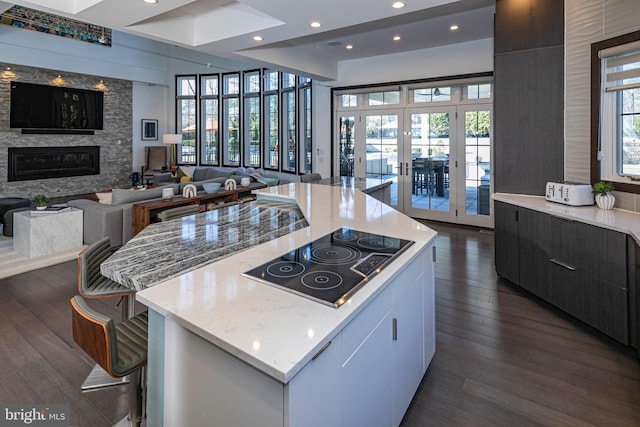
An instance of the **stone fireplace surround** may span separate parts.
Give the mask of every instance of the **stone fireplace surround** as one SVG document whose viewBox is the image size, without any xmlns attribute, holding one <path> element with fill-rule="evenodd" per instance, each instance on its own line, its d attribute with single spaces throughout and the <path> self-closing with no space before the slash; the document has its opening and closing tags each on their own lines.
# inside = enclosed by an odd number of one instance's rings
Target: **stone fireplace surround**
<svg viewBox="0 0 640 427">
<path fill-rule="evenodd" d="M 0 94 L 0 110 L 8 113 L 0 115 L 0 197 L 11 197 L 16 196 L 32 198 L 35 194 L 43 194 L 52 199 L 67 198 L 71 196 L 92 193 L 115 187 L 123 187 L 129 185 L 132 165 L 132 82 L 124 80 L 106 79 L 100 77 L 4 63 L 0 64 Z M 104 91 L 104 129 L 95 131 L 94 135 L 23 134 L 20 129 L 9 128 L 10 81 L 21 81 L 38 84 L 61 85 L 78 88 Z M 85 147 L 88 146 L 100 147 L 99 174 L 32 179 L 24 181 L 8 181 L 9 160 L 9 148 L 19 148 L 36 147 L 44 148 L 63 147 Z M 104 86 L 99 86 L 99 80 L 104 80 Z M 57 79 L 58 74 L 62 74 L 62 79 Z"/>
</svg>

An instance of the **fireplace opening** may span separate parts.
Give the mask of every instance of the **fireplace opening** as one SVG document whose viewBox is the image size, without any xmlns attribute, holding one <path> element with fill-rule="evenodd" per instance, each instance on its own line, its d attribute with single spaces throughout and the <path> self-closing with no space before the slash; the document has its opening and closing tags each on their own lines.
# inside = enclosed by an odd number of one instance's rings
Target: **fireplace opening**
<svg viewBox="0 0 640 427">
<path fill-rule="evenodd" d="M 71 146 L 69 147 L 30 147 L 22 148 L 12 147 L 8 149 L 8 181 L 19 181 L 91 175 L 100 174 L 100 146 Z"/>
</svg>

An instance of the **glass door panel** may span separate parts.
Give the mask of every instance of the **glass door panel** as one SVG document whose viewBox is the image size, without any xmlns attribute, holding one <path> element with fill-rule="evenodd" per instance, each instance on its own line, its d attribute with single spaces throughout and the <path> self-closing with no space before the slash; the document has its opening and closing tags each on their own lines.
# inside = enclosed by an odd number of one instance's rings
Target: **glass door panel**
<svg viewBox="0 0 640 427">
<path fill-rule="evenodd" d="M 450 164 L 452 160 L 452 142 L 455 138 L 455 109 L 449 108 L 425 108 L 407 110 L 406 116 L 410 122 L 410 154 L 410 158 L 406 157 L 405 162 L 409 162 L 410 179 L 406 182 L 411 187 L 404 190 L 404 212 L 414 217 L 440 220 L 452 222 L 455 218 L 451 204 L 452 185 L 450 177 Z"/>
<path fill-rule="evenodd" d="M 354 168 L 354 176 L 361 178 L 373 178 L 391 180 L 391 205 L 395 207 L 398 203 L 398 167 L 399 141 L 398 137 L 402 132 L 402 124 L 398 122 L 399 113 L 377 112 L 362 115 L 362 121 L 364 125 L 356 134 L 364 133 L 363 138 L 356 137 L 358 141 L 355 145 Z M 360 143 L 364 140 L 365 144 Z"/>
<path fill-rule="evenodd" d="M 464 137 L 464 144 L 459 151 L 459 157 L 464 159 L 464 180 L 460 175 L 461 181 L 464 185 L 464 191 L 460 191 L 460 198 L 458 205 L 465 208 L 458 211 L 458 221 L 467 224 L 487 227 L 491 227 L 491 178 L 490 174 L 491 168 L 491 120 L 492 110 L 490 105 L 482 105 L 460 106 L 458 109 L 459 117 L 463 119 L 459 125 Z"/>
</svg>

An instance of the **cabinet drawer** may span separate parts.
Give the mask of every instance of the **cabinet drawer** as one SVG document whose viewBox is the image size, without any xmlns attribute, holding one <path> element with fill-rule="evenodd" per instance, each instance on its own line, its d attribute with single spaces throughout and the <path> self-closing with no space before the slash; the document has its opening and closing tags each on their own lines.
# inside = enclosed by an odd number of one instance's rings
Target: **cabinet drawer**
<svg viewBox="0 0 640 427">
<path fill-rule="evenodd" d="M 627 253 L 626 234 L 582 223 L 575 223 L 575 230 L 577 243 L 575 249 L 575 257 L 574 264 L 578 270 L 592 275 L 616 286 L 622 288 L 627 288 Z"/>
<path fill-rule="evenodd" d="M 612 283 L 604 281 L 591 275 L 587 275 L 576 272 L 574 280 L 568 281 L 564 284 L 565 288 L 565 305 L 563 309 L 568 313 L 576 317 L 600 331 L 626 345 L 629 345 L 629 334 L 627 290 L 619 287 Z"/>
</svg>

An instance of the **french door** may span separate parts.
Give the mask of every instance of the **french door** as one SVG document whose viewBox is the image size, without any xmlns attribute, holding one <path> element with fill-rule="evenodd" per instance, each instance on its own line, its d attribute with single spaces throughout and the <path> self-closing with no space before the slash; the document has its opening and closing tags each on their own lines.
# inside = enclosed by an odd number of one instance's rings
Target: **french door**
<svg viewBox="0 0 640 427">
<path fill-rule="evenodd" d="M 391 206 L 412 217 L 487 227 L 493 227 L 490 209 L 491 182 L 490 177 L 491 155 L 491 104 L 468 104 L 468 105 L 403 108 L 383 110 L 352 111 L 347 115 L 338 115 L 339 131 L 340 175 L 391 180 Z"/>
</svg>

